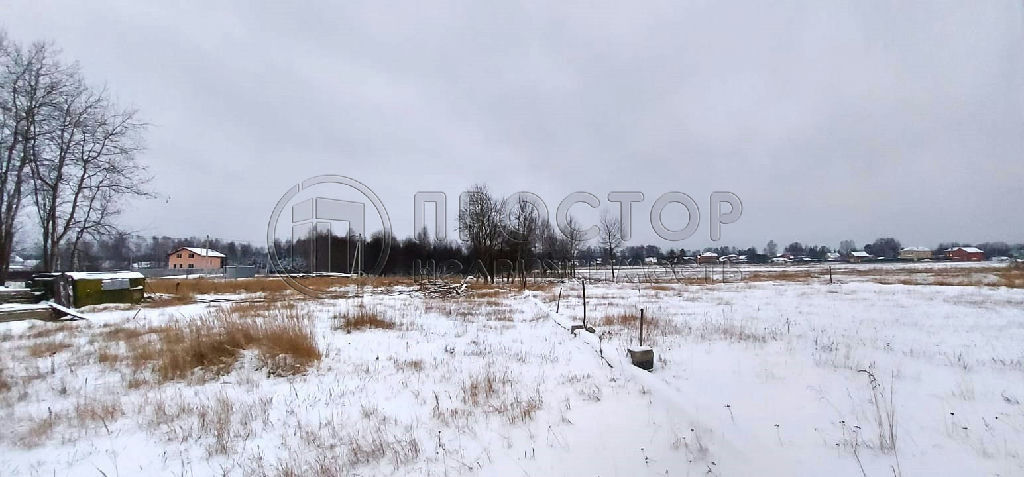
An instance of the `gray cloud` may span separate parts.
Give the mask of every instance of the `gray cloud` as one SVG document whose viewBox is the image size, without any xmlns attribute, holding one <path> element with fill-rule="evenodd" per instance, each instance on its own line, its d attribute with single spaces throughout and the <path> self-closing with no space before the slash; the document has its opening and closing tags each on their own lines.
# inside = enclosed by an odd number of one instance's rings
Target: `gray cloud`
<svg viewBox="0 0 1024 477">
<path fill-rule="evenodd" d="M 122 101 L 138 106 L 151 123 L 146 158 L 157 178 L 153 188 L 170 198 L 136 204 L 124 220 L 144 234 L 210 235 L 259 241 L 274 203 L 284 190 L 305 177 L 325 173 L 347 174 L 373 187 L 388 206 L 399 236 L 412 232 L 412 194 L 418 190 L 444 190 L 452 201 L 467 185 L 483 181 L 499 192 L 535 191 L 553 207 L 568 193 L 584 189 L 603 197 L 611 190 L 641 190 L 647 198 L 634 215 L 643 218 L 659 194 L 676 189 L 694 196 L 705 212 L 697 236 L 681 246 L 708 245 L 707 200 L 712 190 L 732 190 L 744 200 L 744 218 L 723 228 L 723 242 L 743 246 L 798 240 L 834 244 L 847 237 L 860 242 L 891 234 L 909 244 L 935 245 L 940 240 L 1024 240 L 1017 205 L 1024 202 L 1024 65 L 1021 2 L 938 2 L 893 5 L 889 2 L 819 2 L 788 5 L 645 2 L 644 6 L 583 3 L 433 3 L 368 2 L 341 6 L 283 3 L 254 7 L 247 2 L 199 2 L 159 6 L 135 2 L 52 2 L 9 3 L 0 22 L 16 40 L 52 39 L 97 82 L 106 82 Z M 636 240 L 654 240 L 650 226 L 637 222 Z"/>
</svg>

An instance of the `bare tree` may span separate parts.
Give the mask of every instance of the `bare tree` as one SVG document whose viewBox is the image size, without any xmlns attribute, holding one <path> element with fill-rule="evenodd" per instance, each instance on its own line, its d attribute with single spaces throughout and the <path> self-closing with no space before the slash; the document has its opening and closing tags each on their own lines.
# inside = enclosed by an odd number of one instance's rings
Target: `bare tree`
<svg viewBox="0 0 1024 477">
<path fill-rule="evenodd" d="M 134 110 L 119 110 L 111 102 L 105 90 L 94 90 L 86 84 L 76 64 L 64 64 L 58 58 L 58 52 L 48 44 L 38 42 L 25 49 L 12 42 L 0 31 L 0 284 L 6 278 L 21 206 L 27 195 L 31 195 L 37 214 L 43 250 L 43 268 L 49 271 L 57 269 L 62 247 L 69 247 L 72 258 L 87 237 L 94 238 L 115 231 L 113 219 L 120 213 L 119 202 L 126 196 L 147 194 L 143 188 L 148 181 L 144 169 L 136 160 L 136 153 L 142 148 L 139 133 L 143 128 Z"/>
<path fill-rule="evenodd" d="M 520 277 L 525 287 L 526 273 L 526 260 L 531 259 L 541 237 L 542 222 L 538 211 L 534 205 L 525 198 L 521 197 L 510 205 L 507 222 L 506 237 L 510 243 L 510 248 L 515 251 L 516 265 L 519 270 Z"/>
<path fill-rule="evenodd" d="M 6 280 L 11 252 L 15 240 L 16 224 L 23 200 L 28 190 L 28 176 L 32 162 L 37 159 L 39 137 L 47 132 L 43 118 L 59 88 L 60 65 L 55 62 L 48 46 L 41 43 L 34 44 L 27 50 L 8 40 L 4 33 L 0 32 L 0 123 L 0 216 L 0 285 Z"/>
<path fill-rule="evenodd" d="M 471 255 L 482 262 L 485 269 L 489 274 L 489 278 L 493 283 L 495 268 L 494 261 L 504 236 L 504 220 L 503 213 L 505 209 L 504 200 L 497 199 L 491 195 L 486 186 L 482 185 L 475 185 L 465 192 L 460 203 L 460 208 L 458 216 L 458 224 L 459 230 L 468 243 Z"/>
<path fill-rule="evenodd" d="M 145 126 L 138 121 L 134 110 L 119 110 L 111 102 L 105 90 L 95 91 L 86 86 L 76 66 L 63 69 L 59 78 L 60 86 L 53 109 L 46 111 L 50 132 L 42 136 L 38 150 L 40 154 L 31 163 L 33 194 L 42 234 L 43 269 L 49 271 L 59 269 L 60 246 L 67 244 L 71 249 L 71 256 L 75 257 L 83 238 L 100 236 L 115 231 L 113 220 L 120 212 L 118 202 L 126 196 L 147 195 L 144 186 L 148 181 L 144 167 L 137 162 L 136 153 L 142 149 L 139 133 Z"/>
<path fill-rule="evenodd" d="M 616 252 L 620 249 L 623 244 L 620 219 L 605 210 L 601 215 L 599 225 L 599 241 L 600 245 L 609 258 L 611 269 L 612 280 L 615 280 L 615 262 Z"/>
<path fill-rule="evenodd" d="M 578 221 L 571 215 L 567 217 L 563 232 L 567 243 L 569 261 L 572 275 L 575 276 L 576 268 L 576 263 L 579 253 L 586 242 L 585 237 L 585 233 Z"/>
</svg>

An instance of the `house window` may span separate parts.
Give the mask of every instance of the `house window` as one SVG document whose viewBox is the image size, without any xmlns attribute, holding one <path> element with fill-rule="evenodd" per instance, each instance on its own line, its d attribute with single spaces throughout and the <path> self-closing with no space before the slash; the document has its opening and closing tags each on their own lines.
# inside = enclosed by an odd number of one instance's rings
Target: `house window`
<svg viewBox="0 0 1024 477">
<path fill-rule="evenodd" d="M 195 266 L 195 265 L 190 263 L 189 265 L 188 263 L 188 268 L 194 268 Z"/>
<path fill-rule="evenodd" d="M 180 259 L 181 257 L 182 259 L 182 254 L 180 253 L 179 253 L 175 256 Z"/>
<path fill-rule="evenodd" d="M 190 259 L 195 257 L 195 254 L 194 253 L 190 253 L 189 256 Z"/>
</svg>

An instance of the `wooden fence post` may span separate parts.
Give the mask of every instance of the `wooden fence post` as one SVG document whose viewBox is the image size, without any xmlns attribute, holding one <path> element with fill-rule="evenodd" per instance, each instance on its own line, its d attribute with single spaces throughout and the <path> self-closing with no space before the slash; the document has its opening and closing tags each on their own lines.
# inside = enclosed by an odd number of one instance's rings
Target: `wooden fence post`
<svg viewBox="0 0 1024 477">
<path fill-rule="evenodd" d="M 644 310 L 642 307 L 640 310 L 640 315 L 639 338 L 639 345 L 643 347 L 643 337 L 644 315 Z"/>
<path fill-rule="evenodd" d="M 585 281 L 583 281 L 582 284 L 583 309 L 583 325 L 585 329 L 586 327 L 586 309 L 587 311 L 586 302 L 586 290 Z"/>
</svg>

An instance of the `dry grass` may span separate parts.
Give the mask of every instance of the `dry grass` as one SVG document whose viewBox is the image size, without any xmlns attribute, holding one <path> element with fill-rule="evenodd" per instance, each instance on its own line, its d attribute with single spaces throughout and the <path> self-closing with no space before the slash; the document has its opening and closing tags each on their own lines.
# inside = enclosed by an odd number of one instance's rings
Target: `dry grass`
<svg viewBox="0 0 1024 477">
<path fill-rule="evenodd" d="M 799 270 L 797 271 L 783 271 L 757 272 L 746 274 L 738 281 L 747 282 L 762 282 L 773 281 L 796 282 L 806 282 L 818 280 L 823 277 L 828 278 L 828 270 Z"/>
<path fill-rule="evenodd" d="M 259 278 L 234 280 L 227 279 L 194 278 L 196 279 L 150 279 L 146 281 L 145 288 L 146 293 L 157 293 L 171 295 L 219 294 L 234 293 L 279 292 L 289 290 L 288 284 L 279 278 Z"/>
<path fill-rule="evenodd" d="M 644 344 L 654 344 L 656 338 L 676 334 L 685 334 L 688 330 L 684 327 L 669 319 L 665 318 L 659 314 L 649 311 L 644 315 Z M 630 342 L 638 338 L 639 330 L 639 312 L 634 310 L 621 310 L 617 312 L 599 317 L 595 323 L 599 327 L 620 327 L 625 329 L 630 338 Z"/>
<path fill-rule="evenodd" d="M 501 280 L 491 283 L 480 281 L 474 281 L 469 283 L 468 289 L 472 292 L 471 296 L 474 295 L 486 297 L 492 297 L 507 296 L 511 293 L 525 290 L 534 291 L 548 291 L 554 288 L 558 285 L 558 281 L 545 279 L 537 280 L 529 278 L 524 289 L 521 281 L 517 280 L 508 282 Z"/>
<path fill-rule="evenodd" d="M 699 342 L 718 341 L 757 343 L 765 343 L 779 340 L 784 334 L 784 328 L 770 327 L 758 321 L 747 319 L 735 319 L 724 316 L 718 319 L 708 317 L 698 320 L 689 320 L 684 317 L 665 316 L 665 311 L 655 308 L 646 310 L 644 318 L 644 345 L 658 345 L 663 338 L 680 337 L 695 340 Z M 593 323 L 599 328 L 611 328 L 615 334 L 622 334 L 629 343 L 634 343 L 638 340 L 639 330 L 639 311 L 634 309 L 620 309 L 599 317 Z"/>
<path fill-rule="evenodd" d="M 195 303 L 195 295 L 192 293 L 184 293 L 175 295 L 161 294 L 147 294 L 148 301 L 144 301 L 143 306 L 149 308 L 159 308 L 186 305 Z"/>
<path fill-rule="evenodd" d="M 122 356 L 118 349 L 111 346 L 104 346 L 98 348 L 96 352 L 96 358 L 98 363 L 112 366 L 121 362 Z"/>
<path fill-rule="evenodd" d="M 379 408 L 372 406 L 368 407 L 364 406 L 361 410 L 362 422 L 367 424 L 364 428 L 358 429 L 350 434 L 346 448 L 347 462 L 353 466 L 363 465 L 380 462 L 388 458 L 394 466 L 398 467 L 414 461 L 420 456 L 421 451 L 418 440 L 412 434 L 410 427 L 404 432 L 393 432 L 389 429 L 396 425 L 396 421 L 380 412 Z"/>
<path fill-rule="evenodd" d="M 73 417 L 78 426 L 85 428 L 91 427 L 96 424 L 101 424 L 106 431 L 110 433 L 110 426 L 124 415 L 124 409 L 120 400 L 118 397 L 106 397 L 92 396 L 78 399 L 75 404 L 73 410 Z"/>
<path fill-rule="evenodd" d="M 471 293 L 467 295 L 467 298 L 476 299 L 492 299 L 505 298 L 511 296 L 511 291 L 506 289 L 498 288 L 475 288 L 470 286 Z"/>
<path fill-rule="evenodd" d="M 452 299 L 426 299 L 423 303 L 423 312 L 437 314 L 456 320 L 473 322 L 482 320 L 487 321 L 508 322 L 515 321 L 518 309 L 505 300 L 499 298 L 476 296 L 471 295 Z"/>
<path fill-rule="evenodd" d="M 394 363 L 395 368 L 398 370 L 416 373 L 418 373 L 424 370 L 424 364 L 423 360 L 418 359 L 408 360 L 399 360 L 392 358 Z"/>
<path fill-rule="evenodd" d="M 152 331 L 144 327 L 124 326 L 120 324 L 111 323 L 100 326 L 98 331 L 96 331 L 90 339 L 91 342 L 128 342 L 136 339 Z"/>
<path fill-rule="evenodd" d="M 37 324 L 33 325 L 23 333 L 19 335 L 19 338 L 28 340 L 49 338 L 62 333 L 71 329 L 74 325 L 67 323 L 46 323 L 42 324 Z"/>
<path fill-rule="evenodd" d="M 298 293 L 281 277 L 262 277 L 249 279 L 228 279 L 206 278 L 184 279 L 151 279 L 146 282 L 145 289 L 147 296 L 154 297 L 144 305 L 154 308 L 184 305 L 196 302 L 196 295 L 223 294 L 261 293 L 269 300 L 280 300 Z M 386 288 L 402 285 L 415 285 L 410 277 L 388 277 L 364 276 L 362 277 L 301 277 L 293 279 L 297 284 L 315 291 L 324 292 L 341 287 L 354 286 L 358 289 L 367 288 Z"/>
<path fill-rule="evenodd" d="M 222 294 L 239 293 L 280 293 L 293 291 L 288 283 L 281 277 L 259 277 L 261 278 L 241 279 L 197 278 L 193 279 L 147 279 L 145 292 L 172 295 Z M 327 290 L 332 288 L 348 286 L 383 288 L 400 285 L 415 285 L 410 277 L 389 277 L 363 276 L 361 277 L 301 277 L 293 279 L 299 284 L 314 290 Z"/>
<path fill-rule="evenodd" d="M 412 277 L 406 276 L 371 276 L 366 275 L 349 279 L 359 287 L 384 288 L 398 286 L 415 286 L 416 284 Z"/>
<path fill-rule="evenodd" d="M 161 392 L 151 393 L 135 411 L 139 416 L 140 423 L 151 431 L 162 435 L 167 441 L 177 443 L 194 442 L 201 443 L 209 455 L 233 454 L 239 444 L 244 444 L 253 437 L 258 426 L 269 427 L 272 398 L 266 396 L 254 398 L 246 395 L 228 395 L 222 392 L 210 395 L 199 401 L 174 393 Z"/>
<path fill-rule="evenodd" d="M 54 355 L 73 346 L 68 342 L 54 339 L 52 340 L 37 341 L 28 346 L 27 351 L 30 356 L 36 358 L 40 358 Z"/>
<path fill-rule="evenodd" d="M 996 272 L 1000 285 L 1009 288 L 1024 288 L 1024 263 L 1018 262 L 1009 266 L 1002 270 Z"/>
<path fill-rule="evenodd" d="M 387 318 L 381 310 L 375 307 L 367 307 L 361 304 L 351 309 L 334 316 L 332 328 L 338 330 L 343 330 L 348 333 L 355 331 L 369 329 L 383 329 L 388 330 L 397 328 L 396 323 Z"/>
<path fill-rule="evenodd" d="M 10 372 L 5 361 L 6 355 L 2 355 L 4 356 L 0 356 L 0 395 L 5 394 L 13 388 L 13 384 L 10 376 L 9 375 Z"/>
<path fill-rule="evenodd" d="M 296 307 L 284 306 L 268 310 L 265 316 L 247 316 L 231 308 L 221 309 L 189 320 L 149 329 L 146 333 L 152 335 L 154 339 L 130 341 L 128 347 L 131 361 L 136 368 L 152 368 L 160 382 L 188 378 L 201 369 L 206 377 L 227 374 L 242 357 L 244 351 L 252 351 L 259 365 L 273 375 L 290 375 L 303 372 L 322 357 L 314 335 L 312 320 Z"/>
<path fill-rule="evenodd" d="M 29 425 L 19 430 L 16 442 L 23 447 L 30 448 L 39 446 L 48 441 L 64 418 L 48 408 L 47 414 L 43 417 L 31 420 Z"/>
<path fill-rule="evenodd" d="M 517 387 L 517 381 L 509 374 L 498 374 L 490 370 L 495 367 L 488 365 L 486 371 L 471 377 L 461 385 L 461 398 L 463 403 L 474 408 L 480 408 L 487 412 L 501 415 L 510 425 L 531 420 L 544 403 L 539 390 L 530 396 L 522 396 Z"/>
<path fill-rule="evenodd" d="M 665 283 L 656 283 L 645 286 L 645 289 L 652 291 L 660 291 L 664 292 L 675 291 L 679 289 L 676 285 Z"/>
</svg>

